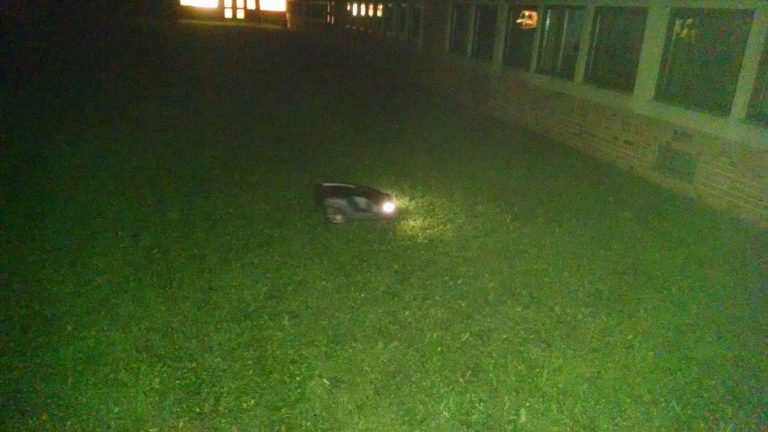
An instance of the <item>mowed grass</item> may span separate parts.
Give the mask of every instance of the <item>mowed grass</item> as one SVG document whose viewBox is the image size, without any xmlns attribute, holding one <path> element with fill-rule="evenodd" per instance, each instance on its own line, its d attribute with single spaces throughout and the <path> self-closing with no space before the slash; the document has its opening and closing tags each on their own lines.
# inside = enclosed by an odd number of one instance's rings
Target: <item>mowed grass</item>
<svg viewBox="0 0 768 432">
<path fill-rule="evenodd" d="M 128 32 L 89 51 L 51 55 L 38 81 L 15 93 L 5 90 L 0 158 L 2 326 L 0 330 L 0 428 L 6 430 L 283 430 L 374 431 L 531 430 L 760 430 L 768 425 L 766 381 L 766 285 L 765 234 L 511 125 L 481 117 L 404 83 L 398 69 L 365 64 L 298 34 L 234 27 L 188 25 Z M 311 202 L 311 185 L 320 180 L 347 180 L 371 184 L 395 193 L 402 210 L 396 221 L 327 225 Z"/>
</svg>

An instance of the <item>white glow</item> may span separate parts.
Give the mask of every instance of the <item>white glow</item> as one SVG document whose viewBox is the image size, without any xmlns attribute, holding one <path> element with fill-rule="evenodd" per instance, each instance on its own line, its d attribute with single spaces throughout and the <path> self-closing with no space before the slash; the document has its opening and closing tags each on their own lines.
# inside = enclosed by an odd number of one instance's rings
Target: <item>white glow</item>
<svg viewBox="0 0 768 432">
<path fill-rule="evenodd" d="M 390 214 L 394 212 L 396 207 L 394 203 L 392 202 L 386 202 L 382 205 L 382 209 L 384 213 Z"/>
<path fill-rule="evenodd" d="M 255 10 L 256 8 L 256 0 L 247 0 L 247 9 L 251 10 Z"/>
<path fill-rule="evenodd" d="M 227 8 L 231 8 L 233 3 L 232 4 L 232 0 L 224 0 L 224 7 Z"/>
<path fill-rule="evenodd" d="M 358 7 L 357 3 L 353 3 L 352 8 L 352 14 L 353 16 L 357 16 L 357 13 Z"/>
<path fill-rule="evenodd" d="M 454 238 L 456 231 L 455 225 L 457 217 L 470 217 L 471 212 L 459 209 L 455 202 L 433 195 L 409 196 L 397 191 L 397 203 L 398 211 L 405 209 L 408 213 L 407 217 L 399 219 L 396 226 L 396 232 L 398 236 L 408 237 L 420 242 L 427 241 L 432 238 L 440 238 L 447 239 Z"/>
<path fill-rule="evenodd" d="M 218 8 L 218 0 L 180 0 L 180 6 L 187 6 L 203 8 Z"/>
<path fill-rule="evenodd" d="M 378 4 L 377 7 L 377 17 L 382 17 L 383 13 L 383 4 Z"/>
<path fill-rule="evenodd" d="M 286 12 L 286 0 L 260 0 L 260 10 L 265 11 Z"/>
<path fill-rule="evenodd" d="M 244 14 L 244 9 L 237 9 L 237 18 L 240 19 L 244 19 L 245 15 Z"/>
<path fill-rule="evenodd" d="M 225 8 L 224 11 L 224 17 L 228 19 L 230 19 L 233 17 L 233 13 L 231 8 Z"/>
<path fill-rule="evenodd" d="M 244 8 L 244 0 L 236 0 L 236 1 L 237 8 L 241 8 L 240 9 Z"/>
<path fill-rule="evenodd" d="M 373 16 L 374 14 L 374 4 L 370 2 L 368 10 L 368 14 L 369 16 Z"/>
</svg>

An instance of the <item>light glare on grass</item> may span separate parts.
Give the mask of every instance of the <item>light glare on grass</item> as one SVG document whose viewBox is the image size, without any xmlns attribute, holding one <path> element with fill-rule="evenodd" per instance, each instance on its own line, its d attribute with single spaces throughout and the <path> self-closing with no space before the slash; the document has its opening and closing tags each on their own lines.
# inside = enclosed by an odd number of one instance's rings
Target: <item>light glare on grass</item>
<svg viewBox="0 0 768 432">
<path fill-rule="evenodd" d="M 447 200 L 434 197 L 421 197 L 414 199 L 397 192 L 398 206 L 400 210 L 406 209 L 408 213 L 398 218 L 396 230 L 399 234 L 416 239 L 418 241 L 424 241 L 431 238 L 438 238 L 447 239 L 453 237 L 455 233 L 454 223 L 446 217 L 451 214 L 451 205 Z"/>
<path fill-rule="evenodd" d="M 285 12 L 286 10 L 286 0 L 260 0 L 260 10 L 264 11 Z"/>
<path fill-rule="evenodd" d="M 180 0 L 180 6 L 186 6 L 202 8 L 218 8 L 218 0 Z"/>
</svg>

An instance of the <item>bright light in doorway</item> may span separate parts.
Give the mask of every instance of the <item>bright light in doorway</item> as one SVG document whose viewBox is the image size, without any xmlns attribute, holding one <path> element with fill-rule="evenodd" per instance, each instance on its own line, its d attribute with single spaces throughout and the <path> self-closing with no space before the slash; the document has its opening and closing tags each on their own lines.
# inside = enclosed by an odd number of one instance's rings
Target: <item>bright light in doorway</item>
<svg viewBox="0 0 768 432">
<path fill-rule="evenodd" d="M 260 0 L 260 10 L 265 11 L 286 12 L 286 0 Z"/>
<path fill-rule="evenodd" d="M 187 6 L 203 8 L 218 8 L 218 0 L 180 0 L 180 6 Z"/>
</svg>

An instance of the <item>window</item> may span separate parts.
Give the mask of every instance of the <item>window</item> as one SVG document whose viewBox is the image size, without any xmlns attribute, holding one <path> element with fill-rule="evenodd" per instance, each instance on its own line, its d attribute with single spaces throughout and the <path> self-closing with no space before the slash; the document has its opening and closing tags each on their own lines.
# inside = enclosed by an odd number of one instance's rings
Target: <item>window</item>
<svg viewBox="0 0 768 432">
<path fill-rule="evenodd" d="M 526 70 L 530 70 L 530 64 L 533 51 L 534 38 L 536 30 L 538 26 L 538 14 L 535 6 L 523 6 L 510 9 L 509 19 L 507 26 L 507 38 L 505 44 L 503 63 L 509 66 L 521 68 Z"/>
<path fill-rule="evenodd" d="M 419 6 L 414 5 L 411 10 L 411 17 L 410 38 L 412 41 L 419 42 L 421 38 L 422 19 L 423 13 L 423 8 Z"/>
<path fill-rule="evenodd" d="M 665 48 L 656 93 L 656 99 L 681 105 L 693 109 L 720 115 L 729 115 L 753 14 L 753 10 L 733 9 L 688 9 L 680 8 L 672 10 L 667 31 Z"/>
<path fill-rule="evenodd" d="M 407 26 L 408 8 L 407 4 L 403 3 L 400 6 L 398 21 L 398 28 L 397 32 L 402 35 L 405 35 L 407 30 Z"/>
<path fill-rule="evenodd" d="M 260 0 L 259 5 L 260 11 L 264 11 L 285 12 L 287 4 L 286 5 L 286 0 Z"/>
<path fill-rule="evenodd" d="M 384 24 L 383 22 L 384 30 L 390 33 L 394 33 L 396 28 L 396 11 L 395 6 L 391 3 L 387 3 L 384 10 L 383 15 Z"/>
<path fill-rule="evenodd" d="M 647 10 L 643 8 L 619 7 L 597 7 L 595 12 L 590 51 L 585 76 L 585 81 L 597 86 L 631 93 L 634 89 L 636 76 L 645 29 L 647 14 Z"/>
<path fill-rule="evenodd" d="M 755 84 L 755 88 L 750 105 L 749 115 L 749 119 L 764 124 L 762 125 L 768 126 L 768 47 L 766 47 L 763 52 L 761 63 L 757 80 Z"/>
<path fill-rule="evenodd" d="M 471 9 L 469 4 L 454 4 L 453 10 L 450 44 L 449 50 L 454 53 L 461 54 L 466 53 L 467 49 Z"/>
<path fill-rule="evenodd" d="M 576 63 L 580 47 L 580 38 L 585 16 L 584 7 L 566 7 L 558 6 L 545 9 L 544 16 L 542 40 L 540 44 L 537 71 L 543 73 L 569 79 L 574 79 Z"/>
<path fill-rule="evenodd" d="M 497 13 L 497 5 L 478 5 L 476 9 L 472 55 L 475 58 L 488 61 L 492 59 L 494 47 L 496 31 Z"/>
</svg>

